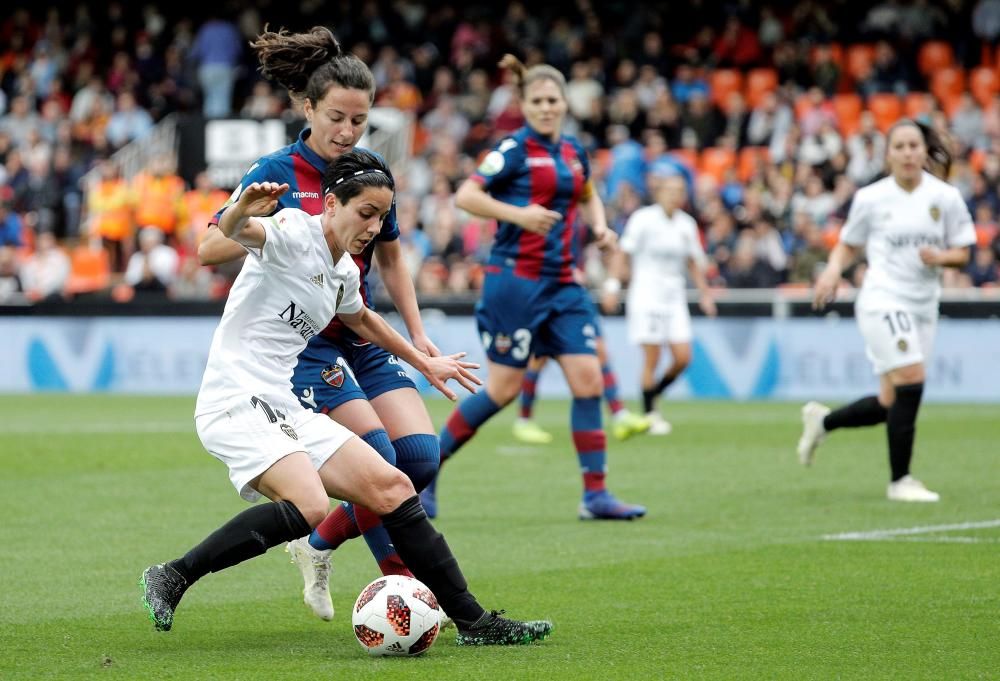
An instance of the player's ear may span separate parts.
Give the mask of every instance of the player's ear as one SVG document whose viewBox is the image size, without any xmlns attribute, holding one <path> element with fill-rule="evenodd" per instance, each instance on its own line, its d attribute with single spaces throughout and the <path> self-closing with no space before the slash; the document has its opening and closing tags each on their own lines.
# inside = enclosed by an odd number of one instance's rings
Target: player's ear
<svg viewBox="0 0 1000 681">
<path fill-rule="evenodd" d="M 307 96 L 303 101 L 303 112 L 306 118 L 307 122 L 311 124 L 313 116 L 314 111 L 313 106 L 310 99 Z"/>
<path fill-rule="evenodd" d="M 329 213 L 331 216 L 335 215 L 338 204 L 336 195 L 332 191 L 326 193 L 324 197 L 324 211 Z"/>
</svg>

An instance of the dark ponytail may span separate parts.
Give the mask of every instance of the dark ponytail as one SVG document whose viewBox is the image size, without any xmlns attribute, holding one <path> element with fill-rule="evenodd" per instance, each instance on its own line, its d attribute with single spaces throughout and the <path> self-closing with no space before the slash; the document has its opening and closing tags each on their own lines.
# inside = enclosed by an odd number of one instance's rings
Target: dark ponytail
<svg viewBox="0 0 1000 681">
<path fill-rule="evenodd" d="M 374 78 L 368 66 L 354 55 L 344 53 L 337 39 L 329 29 L 317 25 L 306 33 L 291 33 L 283 29 L 276 32 L 266 30 L 250 45 L 257 54 L 260 65 L 259 70 L 265 77 L 278 83 L 287 89 L 293 98 L 310 100 L 314 105 L 323 98 L 331 86 L 368 91 L 370 101 L 374 100 L 375 86 Z"/>
</svg>

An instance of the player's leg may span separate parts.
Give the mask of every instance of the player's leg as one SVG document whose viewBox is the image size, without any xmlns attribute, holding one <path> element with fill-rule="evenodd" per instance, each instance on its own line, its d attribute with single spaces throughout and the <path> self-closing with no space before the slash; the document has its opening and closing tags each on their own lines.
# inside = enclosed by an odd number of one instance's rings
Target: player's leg
<svg viewBox="0 0 1000 681">
<path fill-rule="evenodd" d="M 596 351 L 601 368 L 603 384 L 603 397 L 612 418 L 612 432 L 618 440 L 625 440 L 635 435 L 642 434 L 649 430 L 650 425 L 647 419 L 629 411 L 619 397 L 617 379 L 610 362 L 610 358 L 606 342 L 598 327 L 598 334 L 596 338 Z"/>
<path fill-rule="evenodd" d="M 551 623 L 545 621 L 523 622 L 509 620 L 494 612 L 485 611 L 468 589 L 466 580 L 444 537 L 434 529 L 424 512 L 410 480 L 399 470 L 389 465 L 362 442 L 353 440 L 324 462 L 318 470 L 328 495 L 354 502 L 358 508 L 369 508 L 378 513 L 393 542 L 417 578 L 429 587 L 459 628 L 458 644 L 505 645 L 526 643 L 543 638 L 551 631 Z"/>
<path fill-rule="evenodd" d="M 480 427 L 500 410 L 515 399 L 520 392 L 529 358 L 533 354 L 536 329 L 547 313 L 546 288 L 539 283 L 514 276 L 511 272 L 505 270 L 498 273 L 488 273 L 485 278 L 482 298 L 476 308 L 477 327 L 486 352 L 488 373 L 484 388 L 460 403 L 449 417 L 440 433 L 440 463 L 442 467 L 477 431 Z M 423 499 L 436 506 L 436 492 L 437 478 L 424 490 Z"/>
<path fill-rule="evenodd" d="M 530 444 L 549 444 L 552 440 L 552 435 L 540 427 L 533 419 L 533 410 L 536 397 L 536 391 L 538 379 L 548 360 L 547 356 L 537 356 L 533 355 L 529 361 L 527 368 L 524 374 L 520 395 L 520 413 L 513 426 L 512 433 L 516 440 Z"/>
<path fill-rule="evenodd" d="M 229 466 L 231 480 L 244 498 L 253 502 L 261 493 L 271 499 L 272 503 L 258 504 L 241 512 L 178 559 L 147 568 L 142 577 L 143 601 L 157 630 L 167 631 L 172 627 L 174 612 L 186 589 L 209 572 L 216 572 L 262 554 L 271 547 L 307 534 L 327 514 L 329 502 L 309 455 L 302 450 L 304 443 L 300 442 L 294 404 L 278 406 L 281 402 L 249 396 L 222 412 L 197 418 L 198 432 L 206 449 Z M 329 448 L 335 451 L 354 435 L 339 426 L 327 438 Z"/>
<path fill-rule="evenodd" d="M 355 361 L 360 359 L 353 354 L 347 355 L 341 346 L 321 336 L 315 336 L 300 355 L 292 377 L 293 390 L 302 405 L 315 412 L 323 413 L 359 436 L 393 466 L 397 461 L 397 453 L 383 424 L 367 399 Z M 336 504 L 328 515 L 308 536 L 289 542 L 287 549 L 303 576 L 303 600 L 319 618 L 332 619 L 334 611 L 329 592 L 329 576 L 331 572 L 331 552 L 349 539 L 363 536 L 383 574 L 410 574 L 393 547 L 377 516 L 366 509 L 359 509 L 348 503 Z M 384 371 L 391 376 L 387 381 L 401 381 L 397 376 L 398 365 L 392 365 Z M 382 354 L 382 364 L 387 364 L 388 353 L 378 349 Z M 371 368 L 361 361 L 361 369 Z M 414 385 L 406 378 L 406 385 Z"/>
<path fill-rule="evenodd" d="M 923 483 L 910 475 L 910 466 L 912 459 L 917 417 L 922 397 L 925 379 L 925 369 L 922 362 L 897 368 L 888 372 L 888 378 L 895 390 L 895 400 L 888 409 L 886 422 L 891 478 L 887 491 L 888 499 L 896 501 L 934 502 L 939 501 L 939 494 L 926 489 Z"/>
<path fill-rule="evenodd" d="M 583 496 L 579 511 L 580 519 L 630 519 L 643 516 L 647 510 L 643 507 L 618 501 L 606 487 L 607 451 L 600 404 L 604 384 L 600 364 L 596 355 L 596 335 L 595 312 L 588 293 L 580 286 L 562 286 L 552 298 L 553 308 L 559 312 L 552 316 L 540 331 L 538 343 L 541 352 L 555 356 L 563 371 L 573 396 L 570 418 L 572 436 L 583 478 Z"/>
</svg>

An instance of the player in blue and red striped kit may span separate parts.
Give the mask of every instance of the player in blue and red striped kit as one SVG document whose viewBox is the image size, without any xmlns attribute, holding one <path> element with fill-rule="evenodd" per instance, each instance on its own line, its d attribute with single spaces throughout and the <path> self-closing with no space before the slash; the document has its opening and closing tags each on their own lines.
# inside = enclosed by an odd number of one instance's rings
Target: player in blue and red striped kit
<svg viewBox="0 0 1000 681">
<path fill-rule="evenodd" d="M 317 215 L 323 211 L 321 178 L 329 162 L 353 149 L 365 131 L 375 90 L 374 75 L 356 56 L 344 54 L 330 30 L 318 26 L 307 33 L 265 32 L 254 42 L 263 74 L 285 86 L 294 98 L 300 99 L 309 125 L 294 143 L 259 159 L 248 171 L 229 201 L 235 201 L 243 188 L 255 182 L 287 183 L 290 189 L 280 197 L 276 210 L 292 207 Z M 419 492 L 438 470 L 438 437 L 417 389 L 393 355 L 350 332 L 336 316 L 320 335 L 314 336 L 299 357 L 292 381 L 297 398 L 306 407 L 326 414 L 361 437 L 387 460 L 407 474 Z M 384 574 L 410 574 L 394 549 L 378 517 L 365 509 L 348 504 L 338 505 L 310 536 L 287 544 L 305 579 L 304 600 L 318 617 L 332 619 L 333 609 L 329 593 L 330 551 L 349 539 L 363 535 Z M 382 278 L 404 322 L 414 346 L 432 357 L 441 354 L 424 332 L 410 275 L 403 261 L 394 204 L 377 237 L 360 255 L 353 256 L 362 274 L 360 291 L 365 304 L 372 308 L 367 281 L 373 255 L 378 261 Z M 219 264 L 245 256 L 244 247 L 224 237 L 217 229 L 209 229 L 198 251 L 202 264 Z"/>
<path fill-rule="evenodd" d="M 456 205 L 474 214 L 498 220 L 499 226 L 486 270 L 482 297 L 476 309 L 477 322 L 488 359 L 489 372 L 485 389 L 463 402 L 450 417 L 440 434 L 442 463 L 474 435 L 478 427 L 517 397 L 529 358 L 532 354 L 556 357 L 572 390 L 571 428 L 583 477 L 584 492 L 578 515 L 583 519 L 633 519 L 645 515 L 646 508 L 617 500 L 606 488 L 606 441 L 600 405 L 603 386 L 601 367 L 595 354 L 596 312 L 586 290 L 577 283 L 574 273 L 574 224 L 579 213 L 590 226 L 598 246 L 613 247 L 617 236 L 608 228 L 602 202 L 592 187 L 587 157 L 579 142 L 561 134 L 567 107 L 564 76 L 551 66 L 539 65 L 528 69 L 509 54 L 500 64 L 513 72 L 527 125 L 502 141 L 485 158 L 474 175 L 463 183 L 456 196 Z M 434 485 L 426 488 L 421 498 L 429 514 L 437 512 Z"/>
</svg>

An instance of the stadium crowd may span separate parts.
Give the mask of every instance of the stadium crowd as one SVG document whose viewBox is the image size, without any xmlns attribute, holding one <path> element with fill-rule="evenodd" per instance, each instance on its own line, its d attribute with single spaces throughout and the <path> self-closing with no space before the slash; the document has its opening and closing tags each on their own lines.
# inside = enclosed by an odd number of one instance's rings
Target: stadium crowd
<svg viewBox="0 0 1000 681">
<path fill-rule="evenodd" d="M 214 187 L 205 172 L 186 182 L 171 155 L 155 157 L 134 177 L 122 177 L 113 152 L 143 140 L 168 113 L 216 117 L 301 118 L 285 93 L 258 75 L 247 42 L 268 23 L 301 31 L 317 23 L 333 28 L 344 45 L 370 65 L 377 81 L 376 105 L 398 107 L 415 117 L 413 155 L 398 179 L 397 215 L 406 257 L 420 294 L 468 293 L 477 289 L 495 225 L 455 208 L 454 191 L 492 144 L 523 124 L 515 96 L 496 65 L 503 52 L 515 51 L 529 64 L 547 62 L 567 74 L 568 133 L 578 136 L 590 153 L 592 171 L 616 229 L 647 200 L 645 174 L 652 163 L 670 164 L 689 181 L 688 210 L 696 217 L 710 262 L 710 285 L 731 288 L 808 286 L 823 267 L 855 189 L 881 176 L 886 129 L 902 115 L 924 119 L 951 139 L 956 160 L 950 180 L 961 190 L 977 225 L 975 256 L 964 271 L 946 272 L 946 287 L 995 286 L 998 282 L 1000 178 L 1000 1 L 886 0 L 869 5 L 841 0 L 762 3 L 694 1 L 670 8 L 574 0 L 529 10 L 523 2 L 476 8 L 403 0 L 385 4 L 369 0 L 324 8 L 321 3 L 299 3 L 294 13 L 263 3 L 230 7 L 195 18 L 171 15 L 172 8 L 112 3 L 8 10 L 0 29 L 0 300 L 110 296 L 122 302 L 147 294 L 188 300 L 224 297 L 235 272 L 207 270 L 197 264 L 196 246 L 209 218 L 226 200 L 229 188 Z M 589 284 L 599 285 L 606 271 L 599 251 L 588 247 L 581 256 Z M 861 265 L 846 274 L 855 286 L 864 272 Z"/>
</svg>

